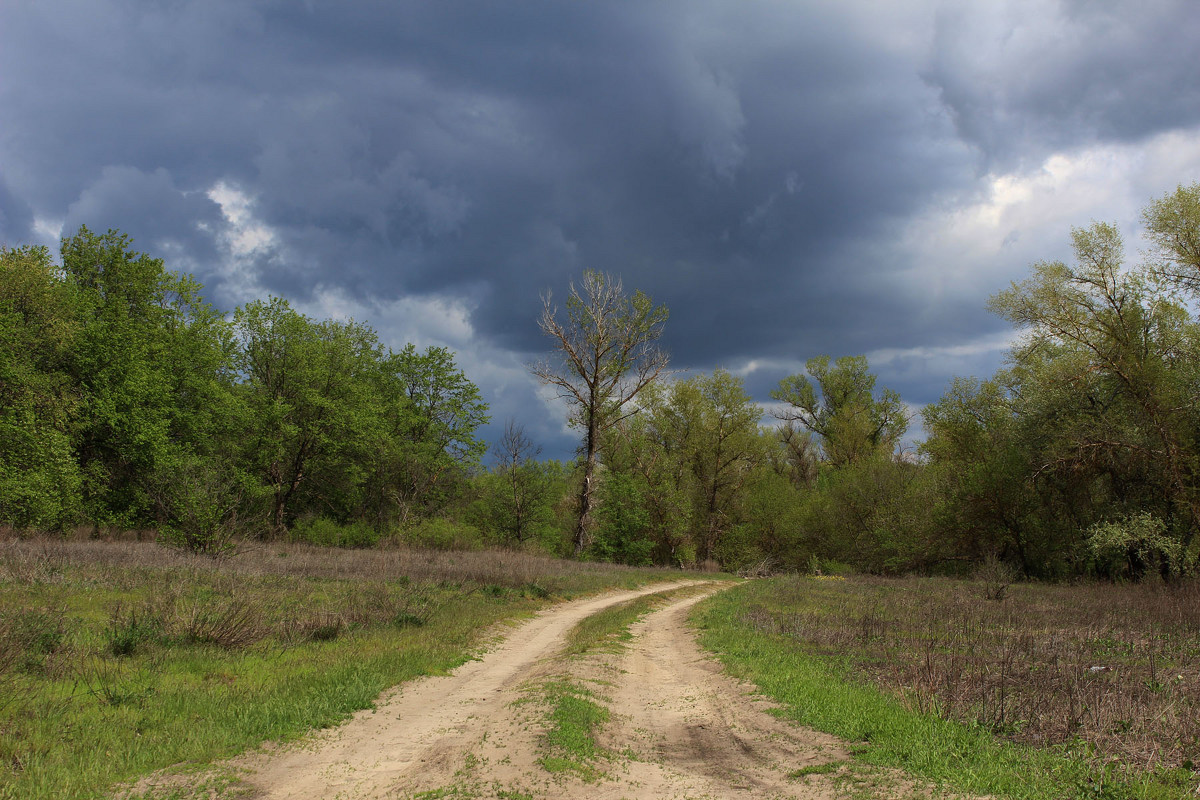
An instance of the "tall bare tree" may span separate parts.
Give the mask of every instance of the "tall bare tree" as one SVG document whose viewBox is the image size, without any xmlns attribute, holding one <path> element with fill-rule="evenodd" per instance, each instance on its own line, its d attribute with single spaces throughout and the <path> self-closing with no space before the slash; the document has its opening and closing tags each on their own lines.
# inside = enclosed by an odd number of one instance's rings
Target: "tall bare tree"
<svg viewBox="0 0 1200 800">
<path fill-rule="evenodd" d="M 531 372 L 546 384 L 554 386 L 571 407 L 570 424 L 584 429 L 583 474 L 574 547 L 578 556 L 587 546 L 592 524 L 597 456 L 601 433 L 635 412 L 629 402 L 667 368 L 668 356 L 657 345 L 669 312 L 664 306 L 655 306 L 648 296 L 637 290 L 632 297 L 625 295 L 620 279 L 606 273 L 585 270 L 579 289 L 572 282 L 566 303 L 567 319 L 561 323 L 549 292 L 545 295 L 540 327 L 554 342 L 556 356 L 531 366 Z"/>
</svg>

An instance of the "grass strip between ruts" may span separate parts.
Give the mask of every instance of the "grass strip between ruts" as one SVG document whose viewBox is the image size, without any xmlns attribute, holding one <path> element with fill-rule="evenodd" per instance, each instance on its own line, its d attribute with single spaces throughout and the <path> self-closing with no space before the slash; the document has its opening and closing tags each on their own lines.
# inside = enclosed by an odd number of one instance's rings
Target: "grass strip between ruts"
<svg viewBox="0 0 1200 800">
<path fill-rule="evenodd" d="M 1049 800 L 1053 798 L 1137 798 L 1152 800 L 1191 797 L 1190 788 L 1169 785 L 1154 775 L 1116 776 L 1105 773 L 1081 756 L 1062 749 L 1039 749 L 1002 741 L 986 730 L 911 711 L 898 699 L 852 677 L 847 665 L 833 658 L 809 655 L 796 640 L 758 631 L 744 619 L 744 610 L 754 603 L 770 603 L 771 581 L 751 582 L 701 601 L 691 618 L 700 627 L 700 645 L 714 652 L 732 674 L 755 683 L 763 693 L 782 704 L 781 715 L 802 725 L 840 737 L 851 743 L 855 759 L 860 763 L 903 770 L 911 776 L 955 791 L 1021 800 Z"/>
</svg>

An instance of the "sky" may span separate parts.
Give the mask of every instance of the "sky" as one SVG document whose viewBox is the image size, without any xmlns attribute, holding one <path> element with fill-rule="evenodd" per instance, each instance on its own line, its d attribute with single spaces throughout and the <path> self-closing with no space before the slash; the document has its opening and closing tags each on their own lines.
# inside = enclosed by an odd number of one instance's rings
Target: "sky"
<svg viewBox="0 0 1200 800">
<path fill-rule="evenodd" d="M 985 308 L 986 300 L 1042 260 L 1070 260 L 1069 229 L 1099 220 L 1120 225 L 1132 264 L 1142 259 L 1138 213 L 1147 202 L 1200 179 L 1200 10 L 1194 0 L 905 0 L 643 0 L 639 1 L 333 0 L 0 0 L 0 244 L 50 244 L 80 228 L 120 229 L 173 270 L 193 273 L 222 310 L 274 293 L 314 318 L 352 318 L 372 325 L 387 345 L 448 346 L 491 406 L 490 442 L 511 418 L 551 457 L 570 457 L 579 441 L 555 395 L 527 372 L 550 348 L 536 322 L 547 290 L 560 301 L 586 268 L 609 272 L 670 308 L 662 343 L 682 375 L 729 369 L 759 401 L 813 355 L 866 355 L 881 385 L 896 389 L 914 411 L 941 396 L 952 376 L 991 376 L 1015 333 Z"/>
</svg>

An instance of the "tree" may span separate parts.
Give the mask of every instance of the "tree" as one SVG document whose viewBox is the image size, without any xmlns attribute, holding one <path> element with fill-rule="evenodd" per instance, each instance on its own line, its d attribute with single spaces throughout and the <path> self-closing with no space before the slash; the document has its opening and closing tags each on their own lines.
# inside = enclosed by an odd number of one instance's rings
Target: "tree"
<svg viewBox="0 0 1200 800">
<path fill-rule="evenodd" d="M 632 400 L 667 368 L 668 357 L 657 345 L 668 315 L 666 307 L 654 306 L 650 298 L 638 290 L 631 298 L 624 294 L 621 281 L 608 274 L 588 270 L 583 275 L 581 291 L 572 283 L 567 298 L 567 322 L 560 322 L 549 293 L 545 294 L 540 324 L 542 331 L 554 341 L 556 359 L 535 364 L 530 369 L 544 384 L 553 385 L 572 408 L 570 423 L 584 429 L 583 472 L 575 537 L 576 555 L 584 553 L 592 525 L 597 457 L 601 434 L 636 410 L 627 408 Z"/>
<path fill-rule="evenodd" d="M 981 563 L 990 556 L 1017 563 L 1025 574 L 1034 574 L 1049 555 L 1038 540 L 1038 499 L 1033 489 L 1030 442 L 1035 441 L 1015 409 L 1014 397 L 999 380 L 983 381 L 957 377 L 942 397 L 922 410 L 928 437 L 920 448 L 938 484 L 941 498 L 932 511 L 950 552 L 957 557 Z"/>
<path fill-rule="evenodd" d="M 763 413 L 745 390 L 742 380 L 718 368 L 710 376 L 700 375 L 674 384 L 669 394 L 669 405 L 660 413 L 686 449 L 687 459 L 696 483 L 694 523 L 697 558 L 700 562 L 713 558 L 719 541 L 737 522 L 747 483 L 765 457 L 757 424 Z"/>
<path fill-rule="evenodd" d="M 544 526 L 551 521 L 550 494 L 554 477 L 535 460 L 542 449 L 527 437 L 522 426 L 510 419 L 506 423 L 503 438 L 493 449 L 497 462 L 496 471 L 503 481 L 502 490 L 497 493 L 494 506 L 507 543 L 522 545 L 531 538 L 539 525 Z"/>
<path fill-rule="evenodd" d="M 1183 306 L 1163 295 L 1145 269 L 1124 269 L 1122 240 L 1115 226 L 1099 223 L 1072 232 L 1076 263 L 1044 262 L 1034 265 L 1034 276 L 993 297 L 989 307 L 1028 332 L 1025 339 L 1010 354 L 1009 382 L 1021 395 L 1020 411 L 1031 421 L 1041 420 L 1042 441 L 1034 474 L 1066 486 L 1086 480 L 1085 503 L 1072 503 L 1077 529 L 1098 521 L 1079 517 L 1078 509 L 1096 505 L 1097 494 L 1112 510 L 1096 509 L 1101 516 L 1151 509 L 1161 518 L 1172 521 L 1172 532 L 1189 552 L 1200 522 L 1200 452 L 1197 439 L 1196 387 L 1200 372 L 1200 331 Z M 1162 221 L 1161 205 L 1149 216 Z"/>
<path fill-rule="evenodd" d="M 71 347 L 70 369 L 81 394 L 75 425 L 74 444 L 82 474 L 86 509 L 93 521 L 128 526 L 162 521 L 172 500 L 172 474 L 187 460 L 217 458 L 217 432 L 227 428 L 220 416 L 228 410 L 233 377 L 231 333 L 224 319 L 199 297 L 200 287 L 191 277 L 166 271 L 162 260 L 131 250 L 131 238 L 112 229 L 99 236 L 83 226 L 77 234 L 62 241 L 62 276 L 74 289 L 79 328 Z"/>
<path fill-rule="evenodd" d="M 242 347 L 239 368 L 245 377 L 244 388 L 251 411 L 252 429 L 246 440 L 245 458 L 271 498 L 270 524 L 276 532 L 282 531 L 294 516 L 294 507 L 303 487 L 314 484 L 307 493 L 309 502 L 318 509 L 339 503 L 333 490 L 352 491 L 362 483 L 361 457 L 367 446 L 380 435 L 376 376 L 383 356 L 373 329 L 355 322 L 313 321 L 293 310 L 284 299 L 252 302 L 235 311 L 235 324 Z"/>
<path fill-rule="evenodd" d="M 72 287 L 59 276 L 45 247 L 0 248 L 0 521 L 22 528 L 49 528 L 67 526 L 79 512 L 81 479 L 72 448 L 72 421 L 79 404 L 79 391 L 69 372 L 70 349 L 79 327 Z"/>
<path fill-rule="evenodd" d="M 1155 259 L 1152 263 L 1153 272 L 1195 297 L 1200 297 L 1200 182 L 1187 187 L 1179 186 L 1176 191 L 1150 203 L 1142 214 L 1146 237 L 1151 242 Z"/>
<path fill-rule="evenodd" d="M 831 368 L 829 356 L 820 356 L 806 361 L 806 375 L 798 374 L 782 379 L 778 389 L 771 392 L 772 399 L 786 403 L 789 407 L 774 413 L 776 417 L 786 422 L 796 422 L 820 437 L 826 457 L 833 466 L 839 467 L 865 460 L 880 452 L 892 453 L 907 429 L 909 419 L 899 394 L 885 388 L 877 399 L 873 395 L 876 377 L 869 372 L 866 358 L 862 356 L 840 357 Z M 809 375 L 820 386 L 820 398 L 817 392 Z"/>
<path fill-rule="evenodd" d="M 387 414 L 390 435 L 395 443 L 388 483 L 395 489 L 404 519 L 414 511 L 422 515 L 438 511 L 448 497 L 452 480 L 464 477 L 467 471 L 476 466 L 486 451 L 486 444 L 475 436 L 476 429 L 491 419 L 479 390 L 456 365 L 451 351 L 443 347 L 429 347 L 421 353 L 410 343 L 399 353 L 390 354 L 384 368 L 395 380 L 394 387 L 400 391 L 400 397 L 390 396 Z"/>
</svg>

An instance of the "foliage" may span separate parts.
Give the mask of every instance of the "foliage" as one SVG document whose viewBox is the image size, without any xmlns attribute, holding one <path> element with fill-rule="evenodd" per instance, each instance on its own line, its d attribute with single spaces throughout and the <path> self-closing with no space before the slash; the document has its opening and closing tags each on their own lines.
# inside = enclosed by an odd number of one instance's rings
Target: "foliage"
<svg viewBox="0 0 1200 800">
<path fill-rule="evenodd" d="M 381 539 L 379 531 L 365 521 L 339 523 L 327 517 L 318 517 L 299 518 L 290 530 L 289 537 L 292 541 L 303 542 L 319 546 L 351 548 L 375 546 Z"/>
<path fill-rule="evenodd" d="M 606 467 L 602 492 L 607 492 L 606 483 L 615 482 L 621 487 L 610 492 L 621 497 L 626 507 L 640 506 L 636 524 L 641 525 L 656 563 L 690 564 L 715 557 L 723 542 L 742 520 L 744 502 L 750 487 L 762 476 L 766 446 L 757 427 L 761 412 L 746 391 L 740 379 L 721 369 L 709 375 L 699 375 L 646 390 L 639 413 L 613 427 L 603 444 Z"/>
<path fill-rule="evenodd" d="M 523 427 L 509 419 L 503 437 L 493 448 L 495 462 L 492 471 L 478 481 L 483 492 L 476 524 L 490 530 L 495 541 L 510 546 L 521 547 L 534 542 L 544 543 L 555 536 L 558 528 L 554 505 L 566 490 L 566 477 L 560 464 L 555 461 L 540 462 L 535 459 L 541 449 L 525 435 Z"/>
<path fill-rule="evenodd" d="M 485 545 L 479 530 L 472 526 L 445 518 L 431 518 L 421 521 L 403 532 L 403 540 L 411 545 L 439 550 L 480 550 Z"/>
<path fill-rule="evenodd" d="M 654 543 L 645 536 L 650 520 L 640 488 L 631 476 L 618 473 L 607 476 L 601 486 L 598 520 L 587 554 L 598 560 L 641 566 L 650 565 Z"/>
<path fill-rule="evenodd" d="M 21 528 L 60 528 L 72 523 L 81 505 L 82 474 L 72 451 L 72 419 L 80 403 L 80 393 L 69 373 L 70 349 L 78 330 L 72 287 L 60 278 L 45 247 L 0 248 L 0 519 Z"/>
<path fill-rule="evenodd" d="M 300 517 L 328 517 L 339 525 L 367 524 L 375 539 L 398 524 L 440 512 L 461 490 L 485 447 L 473 432 L 489 418 L 478 390 L 457 367 L 446 348 L 386 350 L 371 327 L 352 321 L 311 321 L 280 298 L 250 302 L 227 318 L 202 299 L 202 287 L 189 276 L 169 272 L 162 261 L 132 249 L 130 237 L 113 230 L 98 236 L 85 227 L 62 242 L 60 267 L 45 248 L 0 248 L 0 524 L 21 528 L 64 529 L 83 521 L 99 527 L 156 527 L 164 539 L 193 552 L 217 555 L 228 552 L 235 536 L 283 532 Z"/>
<path fill-rule="evenodd" d="M 835 467 L 858 463 L 879 453 L 892 454 L 908 427 L 908 415 L 898 393 L 885 388 L 876 399 L 873 395 L 876 378 L 868 370 L 867 359 L 863 356 L 849 356 L 838 358 L 831 367 L 829 356 L 819 356 L 806 361 L 806 375 L 798 374 L 784 378 L 777 389 L 771 392 L 771 398 L 789 406 L 777 414 L 781 420 L 798 423 L 818 437 L 827 459 Z M 813 381 L 820 387 L 819 399 Z"/>
<path fill-rule="evenodd" d="M 1149 573 L 1169 578 L 1179 577 L 1184 569 L 1184 552 L 1182 542 L 1168 535 L 1165 522 L 1144 511 L 1116 521 L 1095 524 L 1087 530 L 1087 548 L 1099 572 L 1113 578 L 1138 578 Z"/>
</svg>

